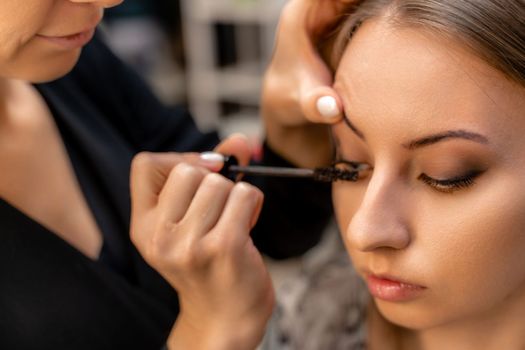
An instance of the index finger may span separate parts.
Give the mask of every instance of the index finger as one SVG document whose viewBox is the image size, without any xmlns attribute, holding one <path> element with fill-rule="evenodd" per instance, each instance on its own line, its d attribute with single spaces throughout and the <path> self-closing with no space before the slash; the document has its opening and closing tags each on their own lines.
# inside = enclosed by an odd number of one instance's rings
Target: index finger
<svg viewBox="0 0 525 350">
<path fill-rule="evenodd" d="M 157 205 L 159 195 L 172 169 L 178 164 L 182 162 L 193 164 L 201 164 L 200 155 L 197 153 L 163 153 L 141 152 L 134 157 L 131 167 L 130 182 L 132 209 L 135 212 L 143 212 L 153 208 Z"/>
</svg>

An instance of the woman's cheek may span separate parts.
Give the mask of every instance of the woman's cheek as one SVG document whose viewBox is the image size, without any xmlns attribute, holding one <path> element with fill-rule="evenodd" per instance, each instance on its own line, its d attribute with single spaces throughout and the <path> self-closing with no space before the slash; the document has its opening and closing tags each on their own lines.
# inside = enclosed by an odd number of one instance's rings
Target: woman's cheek
<svg viewBox="0 0 525 350">
<path fill-rule="evenodd" d="M 332 195 L 335 214 L 340 233 L 347 248 L 348 253 L 352 253 L 349 248 L 348 240 L 350 234 L 348 230 L 354 216 L 358 211 L 364 197 L 368 181 L 360 181 L 356 183 L 350 182 L 335 182 L 332 187 Z"/>
<path fill-rule="evenodd" d="M 445 319 L 454 319 L 473 316 L 494 307 L 501 306 L 508 296 L 516 291 L 525 292 L 525 265 L 523 261 L 523 252 L 525 248 L 525 192 L 511 182 L 500 178 L 498 182 L 484 182 L 484 187 L 473 187 L 471 193 L 459 195 L 445 207 L 441 199 L 421 203 L 421 213 L 428 213 L 421 216 L 416 228 L 419 252 L 425 256 L 427 271 L 433 282 L 433 288 L 441 311 L 435 310 Z"/>
</svg>

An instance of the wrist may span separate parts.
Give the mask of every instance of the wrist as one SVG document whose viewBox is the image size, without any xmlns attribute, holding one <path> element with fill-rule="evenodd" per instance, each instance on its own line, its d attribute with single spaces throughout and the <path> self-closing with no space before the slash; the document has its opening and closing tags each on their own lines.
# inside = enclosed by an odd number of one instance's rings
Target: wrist
<svg viewBox="0 0 525 350">
<path fill-rule="evenodd" d="M 183 316 L 179 316 L 168 339 L 167 344 L 169 350 L 187 349 L 198 350 L 252 350 L 256 348 L 260 342 L 264 333 L 260 326 L 247 322 L 243 322 L 237 325 L 231 324 L 224 322 L 217 326 L 196 326 L 187 320 Z"/>
</svg>

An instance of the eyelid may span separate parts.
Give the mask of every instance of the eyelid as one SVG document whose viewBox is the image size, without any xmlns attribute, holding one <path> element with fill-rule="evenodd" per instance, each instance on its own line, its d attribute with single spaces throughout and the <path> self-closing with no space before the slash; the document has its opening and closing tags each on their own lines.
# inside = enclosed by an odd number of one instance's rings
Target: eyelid
<svg viewBox="0 0 525 350">
<path fill-rule="evenodd" d="M 457 176 L 452 178 L 446 179 L 441 180 L 433 178 L 424 173 L 417 178 L 440 192 L 447 193 L 451 193 L 456 191 L 462 189 L 470 187 L 474 184 L 476 179 L 486 171 L 475 170 L 471 171 L 465 175 Z"/>
</svg>

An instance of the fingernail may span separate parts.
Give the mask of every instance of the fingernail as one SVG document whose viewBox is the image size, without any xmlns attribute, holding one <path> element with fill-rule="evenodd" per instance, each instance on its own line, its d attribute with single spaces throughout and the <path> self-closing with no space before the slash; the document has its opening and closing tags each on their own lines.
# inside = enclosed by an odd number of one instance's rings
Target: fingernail
<svg viewBox="0 0 525 350">
<path fill-rule="evenodd" d="M 335 98 L 331 96 L 322 96 L 324 97 L 320 97 L 317 101 L 317 108 L 319 112 L 323 117 L 328 118 L 333 118 L 339 115 L 340 113 L 337 103 Z"/>
<path fill-rule="evenodd" d="M 204 163 L 214 165 L 221 165 L 224 161 L 224 157 L 222 154 L 215 152 L 204 152 L 200 154 L 200 160 Z"/>
</svg>

